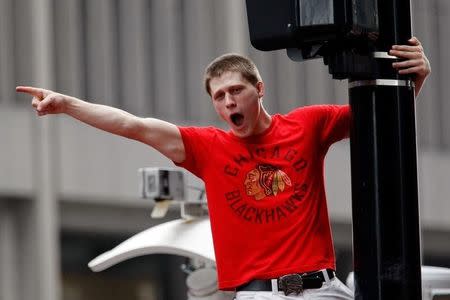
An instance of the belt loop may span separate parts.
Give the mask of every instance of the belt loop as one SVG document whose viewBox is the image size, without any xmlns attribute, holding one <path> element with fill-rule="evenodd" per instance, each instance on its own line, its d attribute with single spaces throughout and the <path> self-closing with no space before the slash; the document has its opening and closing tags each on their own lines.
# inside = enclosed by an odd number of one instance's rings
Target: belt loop
<svg viewBox="0 0 450 300">
<path fill-rule="evenodd" d="M 326 283 L 330 282 L 330 279 L 328 273 L 326 269 L 322 269 L 321 271 L 325 280 L 325 282 L 328 282 Z"/>
<path fill-rule="evenodd" d="M 272 290 L 272 294 L 275 295 L 279 294 L 278 293 L 278 280 L 276 279 L 271 279 Z"/>
</svg>

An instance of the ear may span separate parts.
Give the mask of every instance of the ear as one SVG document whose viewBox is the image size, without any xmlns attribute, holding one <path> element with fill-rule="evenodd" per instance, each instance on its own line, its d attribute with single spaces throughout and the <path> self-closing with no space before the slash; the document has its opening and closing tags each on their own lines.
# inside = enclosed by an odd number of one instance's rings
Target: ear
<svg viewBox="0 0 450 300">
<path fill-rule="evenodd" d="M 264 96 L 265 88 L 264 83 L 262 81 L 258 81 L 260 82 L 257 82 L 256 87 L 259 98 L 262 98 Z"/>
</svg>

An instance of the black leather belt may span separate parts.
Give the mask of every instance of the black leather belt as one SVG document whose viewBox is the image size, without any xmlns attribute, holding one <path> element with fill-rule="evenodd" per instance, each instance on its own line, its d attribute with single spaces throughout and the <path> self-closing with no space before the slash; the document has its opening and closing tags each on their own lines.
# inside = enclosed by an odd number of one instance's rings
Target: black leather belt
<svg viewBox="0 0 450 300">
<path fill-rule="evenodd" d="M 314 272 L 290 274 L 282 276 L 277 279 L 278 291 L 281 291 L 288 295 L 292 293 L 299 294 L 305 289 L 309 289 L 320 288 L 326 280 L 322 271 L 314 271 Z M 272 280 L 253 280 L 236 288 L 236 291 L 272 291 Z M 335 277 L 335 272 L 330 269 L 326 269 L 326 272 L 330 280 Z"/>
</svg>

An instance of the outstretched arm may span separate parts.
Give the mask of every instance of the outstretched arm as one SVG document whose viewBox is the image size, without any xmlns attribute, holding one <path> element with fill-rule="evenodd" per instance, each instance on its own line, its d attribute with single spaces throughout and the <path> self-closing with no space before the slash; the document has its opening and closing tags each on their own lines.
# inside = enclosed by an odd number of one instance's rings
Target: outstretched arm
<svg viewBox="0 0 450 300">
<path fill-rule="evenodd" d="M 415 81 L 415 94 L 417 97 L 427 77 L 431 72 L 430 64 L 424 52 L 424 50 L 420 42 L 416 37 L 412 37 L 409 41 L 408 39 L 409 45 L 393 45 L 391 50 L 389 52 L 390 55 L 396 56 L 400 58 L 404 58 L 406 60 L 399 62 L 393 63 L 393 67 L 397 69 L 400 74 L 415 74 L 414 83 Z"/>
<path fill-rule="evenodd" d="M 154 118 L 141 118 L 119 109 L 104 105 L 89 103 L 73 97 L 48 90 L 40 88 L 20 86 L 15 89 L 18 92 L 26 93 L 32 96 L 32 105 L 39 116 L 64 113 L 73 117 L 87 124 L 111 133 L 142 142 L 151 146 L 173 161 L 179 163 L 185 160 L 185 150 L 181 135 L 177 127 L 173 124 Z"/>
</svg>

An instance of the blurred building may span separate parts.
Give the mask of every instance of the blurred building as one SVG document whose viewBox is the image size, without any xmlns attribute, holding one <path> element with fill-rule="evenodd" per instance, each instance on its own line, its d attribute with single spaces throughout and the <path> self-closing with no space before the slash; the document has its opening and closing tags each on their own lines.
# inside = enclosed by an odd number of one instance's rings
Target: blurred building
<svg viewBox="0 0 450 300">
<path fill-rule="evenodd" d="M 226 52 L 237 52 L 249 55 L 256 62 L 267 85 L 265 105 L 270 113 L 286 112 L 297 106 L 321 103 L 347 103 L 347 82 L 333 81 L 322 61 L 316 60 L 300 64 L 290 61 L 283 51 L 264 53 L 252 49 L 249 42 L 244 0 L 0 0 L 0 300 L 33 299 L 37 300 L 144 299 L 185 299 L 184 276 L 179 267 L 184 258 L 161 255 L 131 260 L 104 273 L 94 274 L 86 266 L 90 260 L 130 236 L 161 221 L 150 220 L 151 202 L 138 199 L 138 168 L 145 166 L 172 166 L 171 162 L 149 147 L 93 129 L 66 116 L 37 118 L 32 110 L 29 97 L 15 94 L 14 86 L 21 84 L 42 86 L 98 103 L 112 105 L 142 116 L 152 116 L 180 124 L 220 125 L 202 85 L 203 68 L 215 57 Z M 413 26 L 415 35 L 422 41 L 434 70 L 417 101 L 418 169 L 424 264 L 450 267 L 450 117 L 450 92 L 448 88 L 450 73 L 450 2 L 446 0 L 413 0 Z M 340 276 L 344 278 L 351 267 L 351 208 L 349 142 L 341 142 L 333 147 L 327 158 L 327 190 Z M 165 220 L 178 217 L 174 208 Z"/>
</svg>

